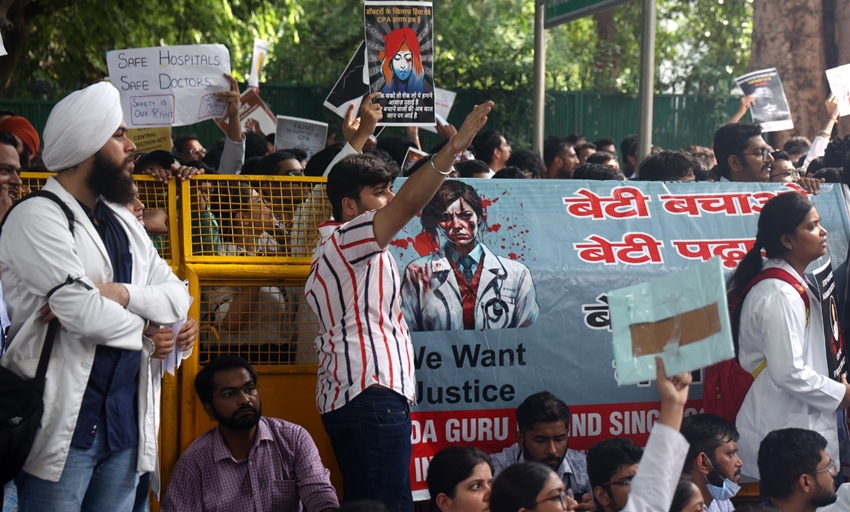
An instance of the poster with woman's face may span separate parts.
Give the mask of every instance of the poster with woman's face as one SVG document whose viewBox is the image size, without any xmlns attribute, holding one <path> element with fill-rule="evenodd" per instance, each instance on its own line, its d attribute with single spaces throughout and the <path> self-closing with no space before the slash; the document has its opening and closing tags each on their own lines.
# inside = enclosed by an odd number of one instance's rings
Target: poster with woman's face
<svg viewBox="0 0 850 512">
<path fill-rule="evenodd" d="M 736 81 L 745 95 L 751 96 L 756 100 L 751 109 L 754 122 L 760 124 L 764 132 L 779 131 L 793 129 L 793 123 L 790 111 L 780 78 L 775 68 L 771 68 L 750 73 L 737 78 Z"/>
<path fill-rule="evenodd" d="M 420 2 L 366 1 L 364 8 L 365 41 L 370 91 L 383 93 L 376 101 L 382 105 L 383 118 L 379 125 L 435 126 L 435 108 L 433 66 L 433 33 L 432 2 Z"/>
</svg>

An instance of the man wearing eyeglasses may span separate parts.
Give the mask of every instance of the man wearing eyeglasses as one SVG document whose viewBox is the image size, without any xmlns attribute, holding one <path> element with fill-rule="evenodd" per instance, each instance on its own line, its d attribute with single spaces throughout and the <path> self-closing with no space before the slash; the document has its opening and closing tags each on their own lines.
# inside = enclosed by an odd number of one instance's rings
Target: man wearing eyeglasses
<svg viewBox="0 0 850 512">
<path fill-rule="evenodd" d="M 796 182 L 799 178 L 798 170 L 794 166 L 788 154 L 784 151 L 778 151 L 771 153 L 774 159 L 774 163 L 770 172 L 769 182 L 789 183 Z"/>
<path fill-rule="evenodd" d="M 758 182 L 781 181 L 772 179 L 775 162 L 772 148 L 761 138 L 762 130 L 760 125 L 751 123 L 735 123 L 724 125 L 715 131 L 713 146 L 717 163 L 717 171 L 721 178 L 720 182 Z M 815 194 L 819 193 L 821 180 L 805 177 L 801 177 L 794 181 L 809 193 Z"/>
<path fill-rule="evenodd" d="M 613 438 L 601 441 L 590 448 L 587 453 L 587 471 L 594 498 L 597 505 L 597 512 L 619 512 L 625 508 L 631 488 L 631 481 L 638 471 L 643 450 L 630 440 L 625 438 Z"/>
<path fill-rule="evenodd" d="M 758 455 L 758 466 L 761 479 L 762 492 L 767 494 L 771 505 L 781 512 L 815 512 L 818 508 L 836 503 L 835 478 L 839 473 L 838 463 L 830 459 L 825 438 L 815 431 L 794 428 L 771 431 L 761 442 Z"/>
<path fill-rule="evenodd" d="M 733 512 L 735 508 L 731 501 L 740 489 L 741 468 L 743 464 L 738 454 L 737 442 L 740 437 L 735 425 L 718 416 L 710 414 L 698 414 L 684 418 L 680 431 L 690 445 L 683 469 L 683 473 L 689 475 L 701 494 L 708 512 Z"/>
<path fill-rule="evenodd" d="M 299 511 L 303 508 L 310 512 L 329 512 L 339 507 L 336 493 L 330 482 L 329 471 L 323 465 L 314 441 L 303 427 L 279 419 L 263 417 L 256 373 L 246 360 L 232 355 L 218 358 L 205 365 L 194 381 L 196 392 L 211 420 L 219 424 L 195 440 L 181 456 L 173 471 L 162 506 L 162 512 L 223 511 L 232 512 Z"/>
</svg>

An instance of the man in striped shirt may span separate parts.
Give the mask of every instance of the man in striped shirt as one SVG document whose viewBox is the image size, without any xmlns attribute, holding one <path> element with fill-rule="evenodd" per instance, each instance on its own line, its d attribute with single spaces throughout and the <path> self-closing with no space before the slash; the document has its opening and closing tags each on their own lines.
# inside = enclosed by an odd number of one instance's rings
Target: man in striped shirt
<svg viewBox="0 0 850 512">
<path fill-rule="evenodd" d="M 473 109 L 458 132 L 429 163 L 411 176 L 396 195 L 391 189 L 396 175 L 383 161 L 371 155 L 349 155 L 335 165 L 328 176 L 327 192 L 335 220 L 319 226 L 321 238 L 317 246 L 306 285 L 307 299 L 320 321 L 320 331 L 315 343 L 319 356 L 317 404 L 343 476 L 344 497 L 348 501 L 371 499 L 381 501 L 394 511 L 413 512 L 409 475 L 411 422 L 410 405 L 415 401 L 413 355 L 409 332 L 400 309 L 400 279 L 394 259 L 387 249 L 391 240 L 432 198 L 450 172 L 456 156 L 466 149 L 486 122 L 493 103 L 488 102 Z M 380 105 L 370 103 L 376 94 L 366 98 L 361 108 L 358 135 L 371 134 L 382 115 Z"/>
</svg>

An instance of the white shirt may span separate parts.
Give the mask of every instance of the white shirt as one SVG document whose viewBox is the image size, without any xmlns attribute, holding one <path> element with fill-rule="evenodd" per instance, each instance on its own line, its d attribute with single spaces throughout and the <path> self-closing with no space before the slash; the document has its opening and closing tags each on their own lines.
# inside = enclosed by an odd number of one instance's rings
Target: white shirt
<svg viewBox="0 0 850 512">
<path fill-rule="evenodd" d="M 827 449 L 834 460 L 839 460 L 836 410 L 844 395 L 844 386 L 828 377 L 824 332 L 820 301 L 794 269 L 780 258 L 764 262 L 763 268 L 779 267 L 791 273 L 806 288 L 810 303 L 809 321 L 807 325 L 805 305 L 798 291 L 791 285 L 778 279 L 766 279 L 753 286 L 742 305 L 739 333 L 739 361 L 744 370 L 752 372 L 766 359 L 768 367 L 758 375 L 748 393 L 737 416 L 736 425 L 741 437 L 738 443 L 743 475 L 759 478 L 757 459 L 760 442 L 771 430 L 793 427 L 813 430 L 824 436 L 828 443 Z"/>
<path fill-rule="evenodd" d="M 631 492 L 623 512 L 668 512 L 672 503 L 673 497 L 684 463 L 690 445 L 679 432 L 663 424 L 657 423 L 654 426 L 643 454 L 638 471 L 631 484 Z"/>
<path fill-rule="evenodd" d="M 379 385 L 393 390 L 413 403 L 415 395 L 413 352 L 409 331 L 400 309 L 400 277 L 392 254 L 377 244 L 372 228 L 376 209 L 343 224 L 328 222 L 319 226 L 321 238 L 317 246 L 305 288 L 308 303 L 319 319 L 319 333 L 314 343 L 319 355 L 316 397 L 320 414 L 339 409 L 371 385 Z"/>
</svg>

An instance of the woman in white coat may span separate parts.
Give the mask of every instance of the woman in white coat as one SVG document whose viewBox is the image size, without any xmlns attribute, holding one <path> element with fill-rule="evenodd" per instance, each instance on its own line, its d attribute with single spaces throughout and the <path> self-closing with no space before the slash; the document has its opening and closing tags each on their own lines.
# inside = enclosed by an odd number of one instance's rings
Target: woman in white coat
<svg viewBox="0 0 850 512">
<path fill-rule="evenodd" d="M 813 204 L 800 194 L 786 192 L 769 201 L 761 211 L 755 245 L 742 260 L 731 278 L 730 297 L 737 298 L 752 280 L 764 269 L 775 268 L 783 270 L 792 276 L 794 285 L 777 278 L 763 279 L 753 286 L 746 295 L 741 307 L 738 331 L 739 361 L 743 369 L 756 376 L 737 416 L 736 426 L 740 433 L 739 454 L 744 463 L 742 474 L 759 479 L 757 458 L 760 442 L 771 430 L 794 427 L 817 431 L 827 439 L 830 458 L 839 460 L 836 410 L 850 407 L 850 389 L 843 374 L 838 381 L 828 376 L 826 346 L 819 297 L 812 291 L 803 275 L 809 264 L 827 253 L 827 232 L 820 224 L 820 218 Z M 801 296 L 803 290 L 809 297 L 808 309 Z M 766 251 L 767 261 L 762 261 L 761 250 Z"/>
<path fill-rule="evenodd" d="M 486 231 L 486 216 L 480 198 L 474 188 L 462 181 L 446 181 L 421 213 L 422 229 L 438 240 L 440 232 L 447 241 L 433 254 L 414 260 L 406 267 L 402 289 L 402 311 L 409 328 L 414 331 L 514 328 L 531 326 L 539 314 L 535 291 L 529 269 L 521 263 L 496 255 L 480 242 L 480 234 Z"/>
</svg>

